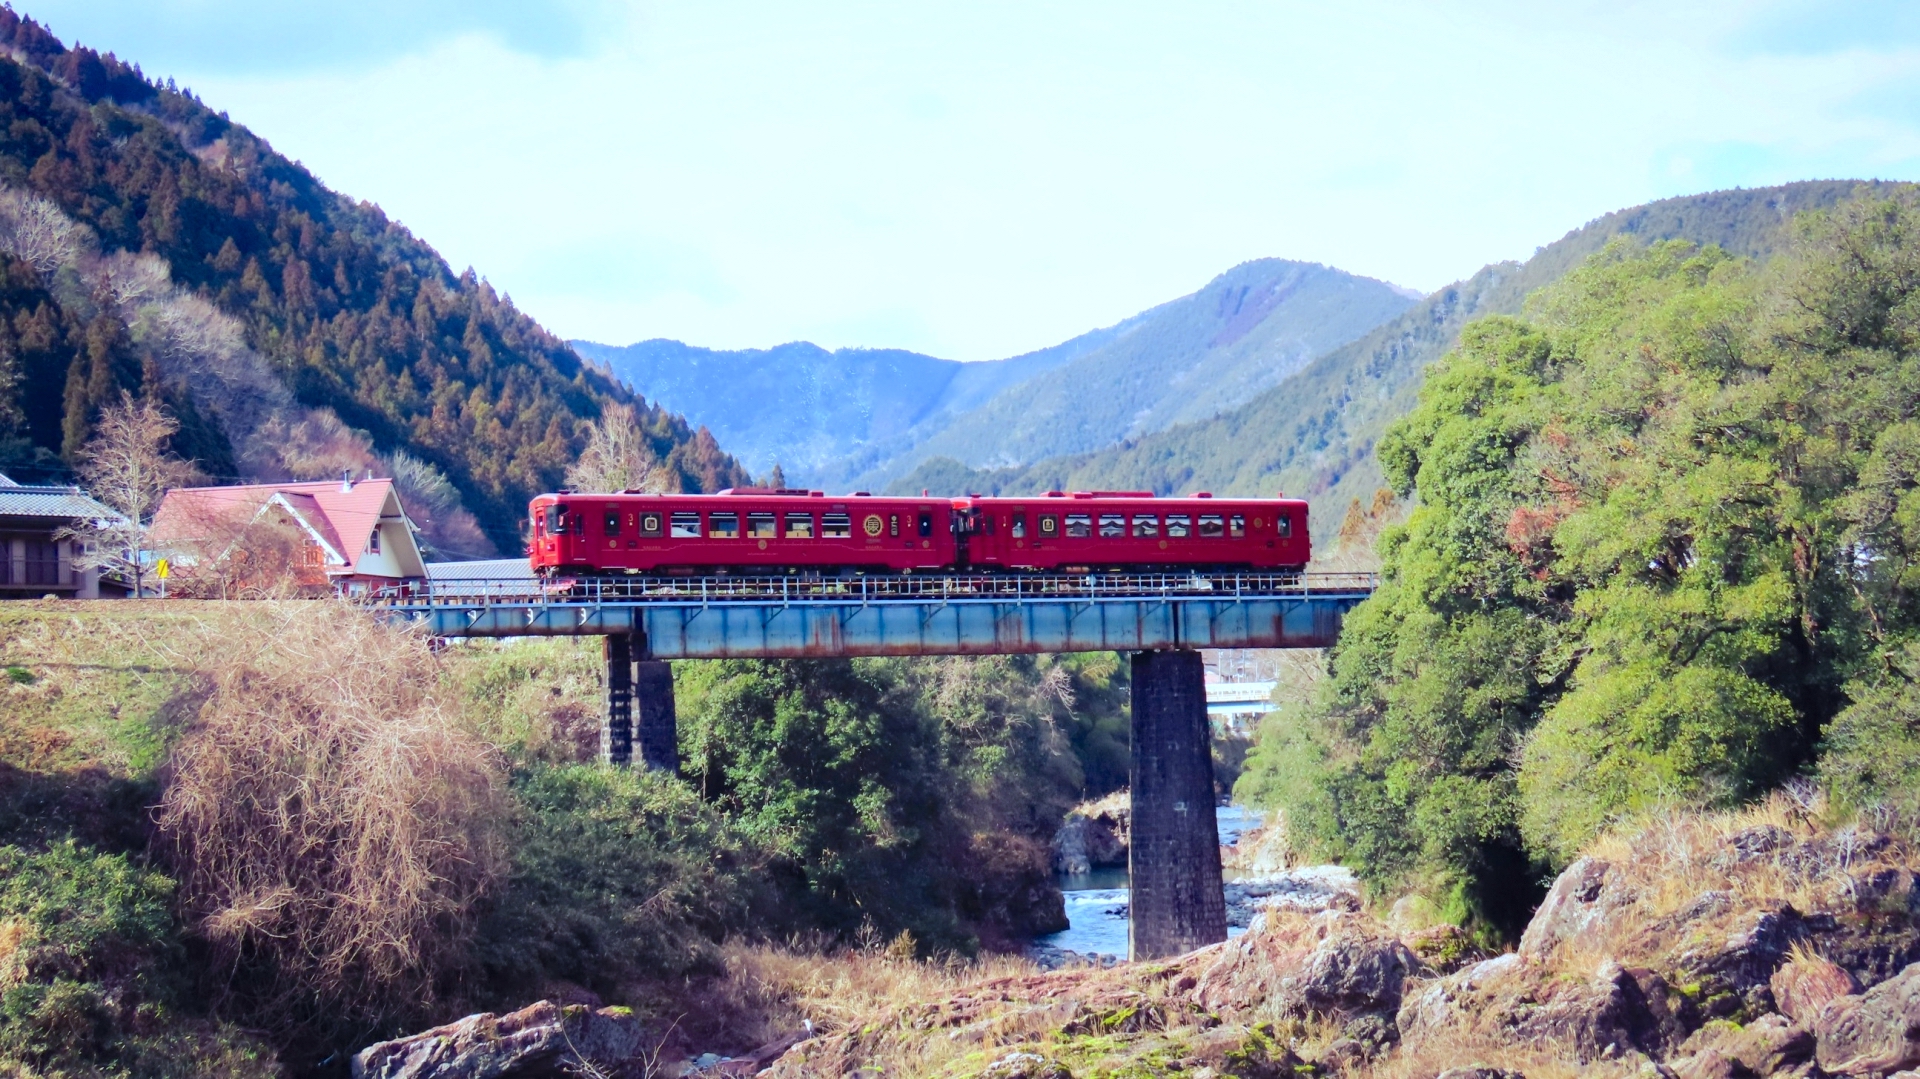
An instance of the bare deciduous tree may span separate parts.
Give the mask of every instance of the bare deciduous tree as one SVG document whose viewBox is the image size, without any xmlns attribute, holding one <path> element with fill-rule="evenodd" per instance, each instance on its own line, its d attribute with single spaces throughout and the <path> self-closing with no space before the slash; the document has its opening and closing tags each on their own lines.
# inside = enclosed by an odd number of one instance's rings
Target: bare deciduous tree
<svg viewBox="0 0 1920 1079">
<path fill-rule="evenodd" d="M 80 569 L 97 569 L 120 575 L 133 583 L 136 597 L 142 593 L 142 582 L 150 549 L 147 529 L 167 489 L 192 483 L 198 474 L 192 464 L 181 460 L 166 450 L 168 440 L 178 429 L 178 423 L 153 400 L 136 400 L 123 391 L 122 402 L 102 410 L 94 437 L 85 445 L 78 471 L 90 494 L 117 512 L 116 518 L 92 521 L 61 531 L 60 538 L 78 541 L 72 563 Z"/>
<path fill-rule="evenodd" d="M 626 405 L 613 405 L 606 408 L 594 426 L 587 446 L 565 477 L 567 486 L 577 490 L 611 492 L 626 490 L 641 490 L 653 493 L 675 493 L 681 490 L 677 475 L 660 460 L 637 423 L 633 409 Z"/>
</svg>

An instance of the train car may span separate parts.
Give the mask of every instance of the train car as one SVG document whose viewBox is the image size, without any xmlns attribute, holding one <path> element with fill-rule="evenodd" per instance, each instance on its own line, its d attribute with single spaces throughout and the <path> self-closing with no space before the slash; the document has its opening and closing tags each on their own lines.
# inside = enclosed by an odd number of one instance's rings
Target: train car
<svg viewBox="0 0 1920 1079">
<path fill-rule="evenodd" d="M 1312 557 L 1304 499 L 1229 499 L 1201 493 L 1188 497 L 1157 498 L 1150 492 L 1055 492 L 1032 498 L 975 498 L 966 500 L 965 551 L 970 568 L 1001 571 L 1140 572 L 1200 570 L 1293 572 L 1302 570 Z"/>
<path fill-rule="evenodd" d="M 663 495 L 634 492 L 542 494 L 531 502 L 529 556 L 533 571 L 547 575 L 660 574 L 809 574 L 898 573 L 948 569 L 959 562 L 953 502 L 948 499 L 876 497 L 864 494 L 828 497 L 818 490 L 732 489 L 709 495 Z"/>
</svg>

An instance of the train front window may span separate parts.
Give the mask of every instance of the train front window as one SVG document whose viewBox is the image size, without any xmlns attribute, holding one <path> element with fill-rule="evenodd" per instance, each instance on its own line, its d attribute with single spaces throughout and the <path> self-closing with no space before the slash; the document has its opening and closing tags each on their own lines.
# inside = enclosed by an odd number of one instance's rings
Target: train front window
<svg viewBox="0 0 1920 1079">
<path fill-rule="evenodd" d="M 1158 518 L 1153 515 L 1135 515 L 1132 522 L 1133 534 L 1134 538 L 1157 538 L 1159 531 L 1159 525 Z"/>
<path fill-rule="evenodd" d="M 1277 517 L 1276 522 L 1278 532 L 1281 538 L 1291 538 L 1292 534 L 1292 520 L 1290 515 L 1283 513 Z"/>
<path fill-rule="evenodd" d="M 1026 535 L 1027 518 L 1025 513 L 1016 513 L 1011 516 L 1011 535 L 1017 539 L 1024 539 Z"/>
<path fill-rule="evenodd" d="M 1188 538 L 1191 531 L 1191 516 L 1184 514 L 1177 514 L 1166 517 L 1166 533 L 1169 538 Z"/>
<path fill-rule="evenodd" d="M 810 513 L 787 513 L 786 518 L 786 537 L 792 539 L 810 539 L 814 537 L 814 519 Z"/>
<path fill-rule="evenodd" d="M 698 538 L 702 535 L 700 515 L 696 512 L 674 512 L 670 519 L 670 537 L 675 538 Z"/>
<path fill-rule="evenodd" d="M 1246 531 L 1246 518 L 1242 515 L 1236 515 L 1228 517 L 1228 534 L 1230 538 L 1244 538 Z"/>
<path fill-rule="evenodd" d="M 709 515 L 709 537 L 718 539 L 722 538 L 731 539 L 738 538 L 740 525 L 738 513 L 714 513 Z"/>
<path fill-rule="evenodd" d="M 776 514 L 769 512 L 750 512 L 747 516 L 748 538 L 774 538 L 776 534 Z"/>
<path fill-rule="evenodd" d="M 822 516 L 820 534 L 821 538 L 844 539 L 852 539 L 852 527 L 850 515 L 845 513 L 827 513 Z"/>
<path fill-rule="evenodd" d="M 568 508 L 566 504 L 557 504 L 552 508 L 551 519 L 551 533 L 557 535 L 567 534 L 567 512 Z"/>
<path fill-rule="evenodd" d="M 1203 538 L 1221 538 L 1224 534 L 1224 523 L 1221 515 L 1213 514 L 1200 515 L 1199 522 L 1199 536 Z"/>
<path fill-rule="evenodd" d="M 1099 520 L 1099 534 L 1101 538 L 1123 538 L 1126 531 L 1124 514 L 1101 514 Z"/>
<path fill-rule="evenodd" d="M 621 514 L 617 511 L 607 511 L 604 516 L 604 533 L 610 537 L 616 537 L 620 534 Z"/>
</svg>

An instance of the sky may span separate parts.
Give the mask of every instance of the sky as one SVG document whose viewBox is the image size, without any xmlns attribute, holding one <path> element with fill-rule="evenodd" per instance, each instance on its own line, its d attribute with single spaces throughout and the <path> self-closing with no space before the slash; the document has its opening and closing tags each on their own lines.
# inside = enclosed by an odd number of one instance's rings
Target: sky
<svg viewBox="0 0 1920 1079">
<path fill-rule="evenodd" d="M 1192 291 L 1239 262 L 1268 256 L 1318 262 L 1428 292 L 1498 259 L 1520 259 L 1601 214 L 1661 197 L 1819 177 L 1920 180 L 1920 5 L 1912 2 L 1453 2 L 1446 0 L 1307 2 L 811 2 L 552 0 L 12 0 L 56 32 L 176 80 L 344 193 L 379 204 L 461 269 L 470 265 L 556 334 L 617 344 L 664 336 L 714 348 L 758 348 L 801 339 L 832 347 L 899 347 L 969 361 L 1040 349 Z"/>
</svg>

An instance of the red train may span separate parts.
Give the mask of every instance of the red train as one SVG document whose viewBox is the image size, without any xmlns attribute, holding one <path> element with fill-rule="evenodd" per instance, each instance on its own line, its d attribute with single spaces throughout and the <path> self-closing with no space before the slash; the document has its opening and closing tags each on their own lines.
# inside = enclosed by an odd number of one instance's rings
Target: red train
<svg viewBox="0 0 1920 1079">
<path fill-rule="evenodd" d="M 1158 499 L 1149 492 L 1054 492 L 1030 498 L 905 498 L 859 494 L 829 497 L 818 491 L 734 489 L 710 495 L 560 493 L 537 496 L 530 505 L 530 561 L 535 571 L 549 575 L 658 574 L 826 574 L 945 572 L 1010 572 L 1299 571 L 1310 559 L 1306 501 L 1297 499 L 1231 499 L 1200 495 Z"/>
</svg>

